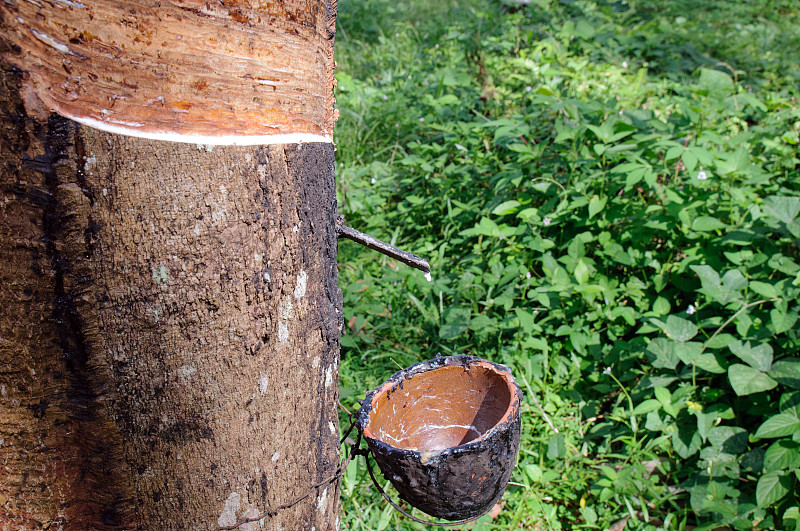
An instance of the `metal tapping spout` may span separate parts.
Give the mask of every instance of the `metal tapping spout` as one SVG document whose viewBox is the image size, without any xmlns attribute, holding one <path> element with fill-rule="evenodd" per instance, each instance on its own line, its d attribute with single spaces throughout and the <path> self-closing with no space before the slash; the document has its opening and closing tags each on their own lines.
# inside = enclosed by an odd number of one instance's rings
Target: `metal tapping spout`
<svg viewBox="0 0 800 531">
<path fill-rule="evenodd" d="M 338 237 L 344 237 L 390 257 L 398 260 L 425 273 L 426 280 L 431 281 L 430 270 L 430 265 L 426 260 L 409 252 L 400 249 L 366 234 L 344 225 L 344 216 L 338 216 L 336 222 L 336 228 Z"/>
</svg>

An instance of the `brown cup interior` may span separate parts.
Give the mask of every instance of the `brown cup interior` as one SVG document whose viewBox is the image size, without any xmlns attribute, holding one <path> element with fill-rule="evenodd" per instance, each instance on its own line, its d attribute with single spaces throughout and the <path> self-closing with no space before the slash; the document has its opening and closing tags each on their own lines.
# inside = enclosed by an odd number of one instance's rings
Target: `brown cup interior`
<svg viewBox="0 0 800 531">
<path fill-rule="evenodd" d="M 509 410 L 516 395 L 513 391 L 513 381 L 510 375 L 488 363 L 476 362 L 467 367 L 450 365 L 415 374 L 400 384 L 388 386 L 374 395 L 365 434 L 396 448 L 420 451 L 433 451 L 442 450 L 470 442 L 480 437 L 503 420 Z"/>
</svg>

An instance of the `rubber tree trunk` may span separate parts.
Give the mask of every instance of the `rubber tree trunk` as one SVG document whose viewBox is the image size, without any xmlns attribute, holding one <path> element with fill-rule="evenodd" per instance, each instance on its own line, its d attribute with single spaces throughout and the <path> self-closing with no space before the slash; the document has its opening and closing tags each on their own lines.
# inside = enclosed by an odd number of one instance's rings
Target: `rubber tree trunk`
<svg viewBox="0 0 800 531">
<path fill-rule="evenodd" d="M 337 387 L 341 297 L 337 285 L 333 146 L 322 127 L 299 129 L 321 142 L 243 146 L 224 146 L 151 139 L 192 134 L 191 120 L 203 121 L 202 112 L 172 129 L 148 120 L 133 121 L 120 110 L 115 127 L 124 121 L 151 138 L 136 138 L 88 127 L 51 112 L 59 85 L 31 80 L 42 71 L 24 68 L 27 53 L 7 28 L 15 3 L 3 6 L 2 79 L 0 86 L 0 444 L 0 529 L 210 529 L 231 525 L 312 492 L 306 500 L 239 529 L 333 529 L 338 519 L 338 481 L 310 490 L 338 467 Z M 277 130 L 222 130 L 237 138 L 286 138 L 286 127 Z M 78 43 L 64 59 L 77 64 L 89 56 Z M 46 47 L 63 41 L 32 30 L 33 40 Z M 198 132 L 207 141 L 212 129 Z M 90 124 L 84 113 L 74 118 Z"/>
</svg>

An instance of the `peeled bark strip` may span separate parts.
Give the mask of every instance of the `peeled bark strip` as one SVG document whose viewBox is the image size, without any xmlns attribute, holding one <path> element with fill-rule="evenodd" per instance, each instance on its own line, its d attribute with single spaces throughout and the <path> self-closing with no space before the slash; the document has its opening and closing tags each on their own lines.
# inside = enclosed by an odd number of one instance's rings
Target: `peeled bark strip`
<svg viewBox="0 0 800 531">
<path fill-rule="evenodd" d="M 0 26 L 9 46 L 1 58 L 25 71 L 23 94 L 28 108 L 54 112 L 102 130 L 156 139 L 219 144 L 250 144 L 331 141 L 335 113 L 334 108 L 333 47 L 336 0 L 288 0 L 274 3 L 261 0 L 200 1 L 110 0 L 7 0 L 0 3 Z"/>
<path fill-rule="evenodd" d="M 328 143 L 253 147 L 219 147 L 161 142 L 103 133 L 52 114 L 44 124 L 27 116 L 20 97 L 20 73 L 4 69 L 0 91 L 0 194 L 0 486 L 0 529 L 213 529 L 297 498 L 338 466 L 337 387 L 341 297 L 337 287 L 333 145 Z M 335 483 L 294 507 L 263 521 L 263 529 L 331 529 L 339 512 Z M 262 528 L 249 523 L 243 531 Z"/>
</svg>

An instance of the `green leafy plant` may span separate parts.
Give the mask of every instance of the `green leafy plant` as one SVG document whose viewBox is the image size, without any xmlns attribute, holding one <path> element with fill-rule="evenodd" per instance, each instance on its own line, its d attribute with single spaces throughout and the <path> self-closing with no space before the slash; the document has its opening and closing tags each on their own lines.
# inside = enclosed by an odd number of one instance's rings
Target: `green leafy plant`
<svg viewBox="0 0 800 531">
<path fill-rule="evenodd" d="M 688 0 L 607 2 L 580 1 L 393 3 L 382 0 L 340 2 L 337 145 L 340 210 L 352 225 L 426 257 L 433 266 L 433 283 L 417 272 L 347 243 L 340 244 L 340 279 L 348 334 L 342 338 L 341 393 L 347 404 L 399 368 L 441 354 L 470 353 L 510 365 L 526 394 L 520 460 L 500 509 L 481 519 L 474 529 L 605 529 L 624 522 L 627 529 L 797 528 L 800 517 L 800 251 L 800 181 L 798 83 L 800 17 L 789 1 L 718 2 L 712 11 Z M 344 480 L 343 527 L 350 529 L 423 529 L 392 514 L 367 485 L 361 465 L 352 464 Z"/>
</svg>

